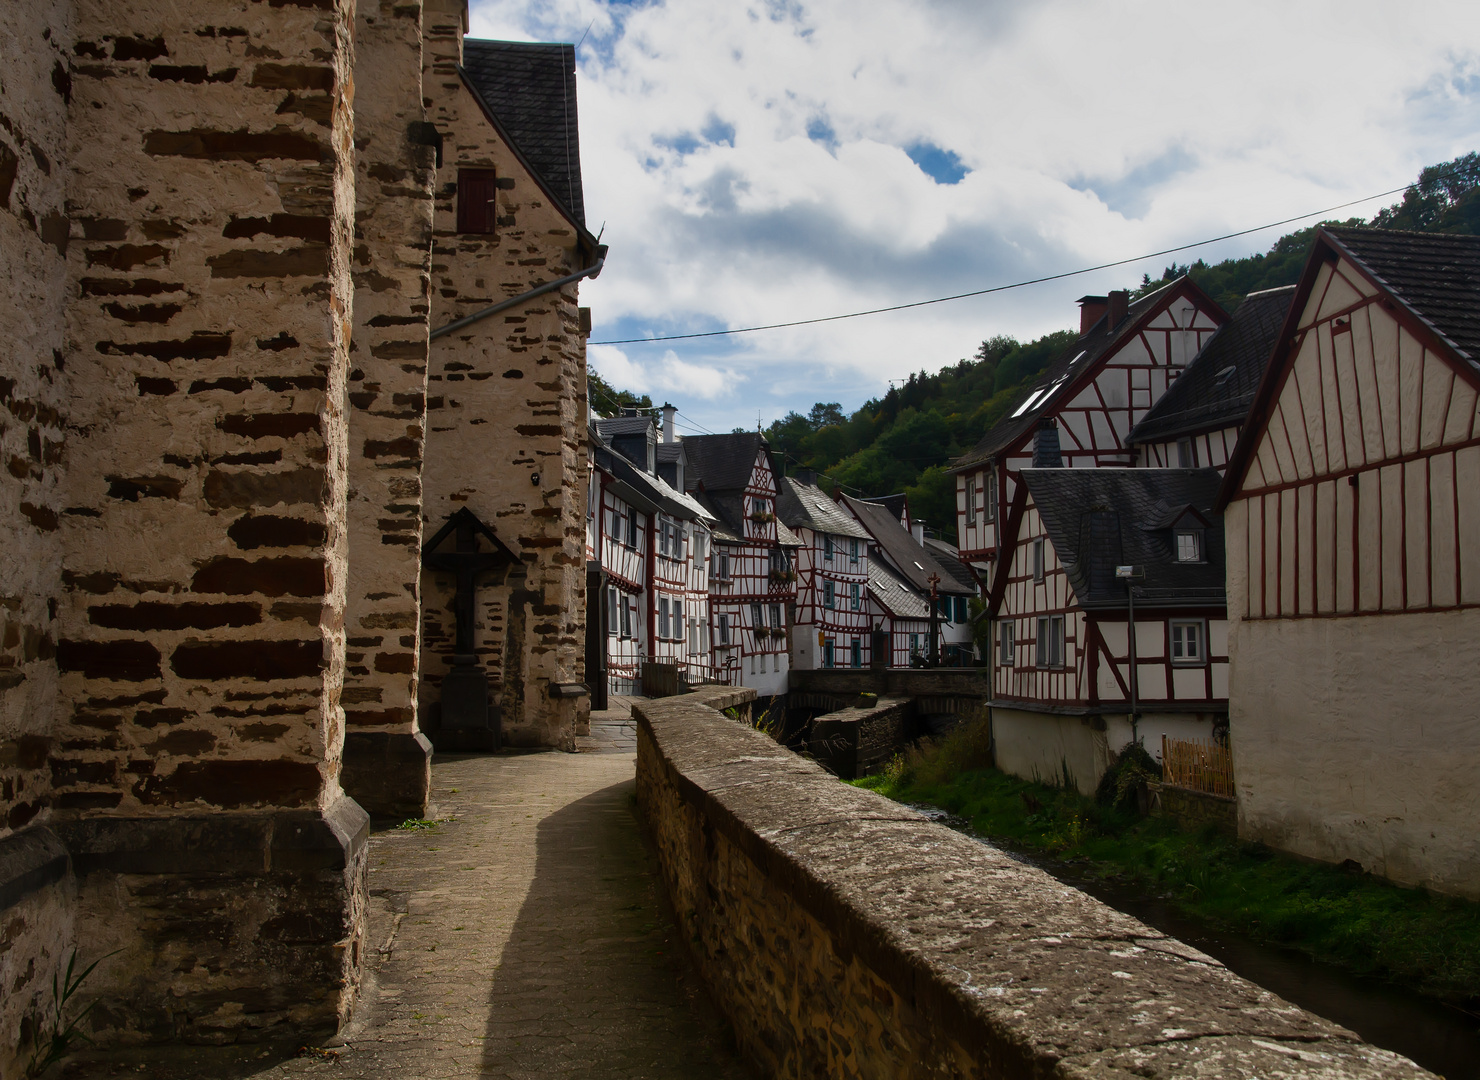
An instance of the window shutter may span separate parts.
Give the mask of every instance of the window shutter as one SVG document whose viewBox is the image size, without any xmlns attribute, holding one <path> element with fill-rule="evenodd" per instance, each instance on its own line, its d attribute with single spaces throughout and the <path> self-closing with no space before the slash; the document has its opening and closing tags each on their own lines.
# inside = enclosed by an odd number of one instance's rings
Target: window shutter
<svg viewBox="0 0 1480 1080">
<path fill-rule="evenodd" d="M 495 171 L 486 169 L 458 169 L 457 232 L 467 234 L 494 234 L 496 225 L 496 195 L 497 187 Z"/>
</svg>

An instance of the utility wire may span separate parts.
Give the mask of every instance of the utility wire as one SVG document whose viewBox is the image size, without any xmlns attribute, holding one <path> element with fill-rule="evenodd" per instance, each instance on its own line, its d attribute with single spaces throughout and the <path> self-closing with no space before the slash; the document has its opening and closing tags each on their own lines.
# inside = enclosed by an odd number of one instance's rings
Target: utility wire
<svg viewBox="0 0 1480 1080">
<path fill-rule="evenodd" d="M 1036 284 L 1059 280 L 1173 254 L 1286 225 L 1403 192 L 1417 185 L 1410 183 L 1387 191 L 1259 226 L 1232 232 L 1216 237 L 1088 267 L 987 288 L 941 297 L 836 315 L 732 329 L 592 342 L 598 345 L 632 344 L 717 337 L 831 322 L 927 306 L 1012 290 Z"/>
</svg>

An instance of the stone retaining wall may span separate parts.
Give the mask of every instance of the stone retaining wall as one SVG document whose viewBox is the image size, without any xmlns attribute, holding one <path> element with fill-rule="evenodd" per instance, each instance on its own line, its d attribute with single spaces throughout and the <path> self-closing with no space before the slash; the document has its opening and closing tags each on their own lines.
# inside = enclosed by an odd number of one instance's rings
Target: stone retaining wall
<svg viewBox="0 0 1480 1080">
<path fill-rule="evenodd" d="M 1236 799 L 1165 784 L 1152 784 L 1154 803 L 1159 813 L 1171 818 L 1184 828 L 1196 829 L 1212 824 L 1231 837 L 1237 837 L 1238 808 Z"/>
<path fill-rule="evenodd" d="M 1237 977 L 1211 958 L 1025 865 L 874 794 L 842 784 L 763 735 L 719 716 L 700 693 L 638 704 L 638 803 L 657 845 L 667 888 L 700 970 L 742 1047 L 766 1075 L 781 1077 L 1132 1077 L 1389 1078 L 1429 1076 L 1416 1066 Z"/>
<path fill-rule="evenodd" d="M 844 779 L 854 779 L 876 769 L 896 753 L 909 737 L 914 710 L 911 699 L 881 699 L 871 708 L 848 707 L 815 718 L 811 723 L 808 745 L 809 753 L 830 772 Z"/>
</svg>

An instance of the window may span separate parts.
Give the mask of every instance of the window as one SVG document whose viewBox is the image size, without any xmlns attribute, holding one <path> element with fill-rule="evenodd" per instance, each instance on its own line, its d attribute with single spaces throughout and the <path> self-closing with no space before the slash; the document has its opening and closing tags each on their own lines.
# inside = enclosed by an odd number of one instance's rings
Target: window
<svg viewBox="0 0 1480 1080">
<path fill-rule="evenodd" d="M 832 639 L 826 639 L 824 644 L 823 667 L 830 668 L 834 667 L 834 643 Z"/>
<path fill-rule="evenodd" d="M 1000 622 L 999 627 L 999 663 L 1005 666 L 1012 666 L 1014 662 L 1015 640 L 1015 622 Z"/>
<path fill-rule="evenodd" d="M 463 234 L 494 234 L 496 230 L 497 213 L 496 202 L 497 178 L 493 169 L 460 169 L 457 178 L 457 232 Z"/>
<path fill-rule="evenodd" d="M 1037 621 L 1037 639 L 1036 644 L 1037 666 L 1043 668 L 1058 668 L 1065 665 L 1065 617 L 1061 615 L 1040 616 Z"/>
<path fill-rule="evenodd" d="M 615 587 L 608 587 L 607 594 L 607 609 L 608 631 L 609 636 L 616 636 L 620 634 L 619 593 Z"/>
<path fill-rule="evenodd" d="M 968 621 L 968 602 L 966 597 L 957 597 L 955 600 L 955 617 L 954 621 L 958 623 L 964 623 Z"/>
<path fill-rule="evenodd" d="M 717 643 L 724 645 L 730 644 L 729 617 L 727 613 L 720 613 L 717 617 Z"/>
<path fill-rule="evenodd" d="M 851 664 L 852 668 L 861 668 L 861 639 L 852 637 L 850 646 Z"/>
<path fill-rule="evenodd" d="M 1171 659 L 1174 664 L 1200 664 L 1205 661 L 1204 628 L 1201 619 L 1190 621 L 1174 621 L 1170 622 Z"/>
<path fill-rule="evenodd" d="M 860 549 L 859 540 L 856 538 L 850 538 L 850 562 L 856 565 L 859 561 Z"/>
<path fill-rule="evenodd" d="M 860 609 L 860 585 L 856 582 L 850 583 L 850 609 L 856 611 Z"/>
<path fill-rule="evenodd" d="M 660 554 L 666 556 L 670 554 L 669 537 L 669 524 L 663 517 L 658 516 L 658 545 Z"/>
<path fill-rule="evenodd" d="M 752 627 L 756 629 L 763 628 L 765 625 L 762 613 L 762 609 L 759 603 L 751 603 L 751 617 Z"/>
<path fill-rule="evenodd" d="M 823 534 L 824 561 L 832 561 L 834 556 L 834 546 L 832 534 Z"/>
<path fill-rule="evenodd" d="M 995 472 L 988 472 L 987 477 L 986 497 L 984 518 L 987 523 L 995 522 L 995 517 L 997 498 L 997 480 Z"/>
<path fill-rule="evenodd" d="M 669 631 L 670 608 L 668 599 L 665 597 L 659 599 L 659 617 L 658 638 L 666 639 L 670 636 Z"/>
<path fill-rule="evenodd" d="M 1175 535 L 1176 547 L 1176 560 L 1180 563 L 1195 563 L 1203 561 L 1202 550 L 1202 538 L 1200 530 L 1178 530 Z"/>
<path fill-rule="evenodd" d="M 614 509 L 609 512 L 610 523 L 608 531 L 614 543 L 619 544 L 623 542 L 623 517 L 619 512 Z"/>
<path fill-rule="evenodd" d="M 629 509 L 628 514 L 627 545 L 635 550 L 638 546 L 638 542 L 639 530 L 637 509 L 634 507 Z"/>
<path fill-rule="evenodd" d="M 777 604 L 769 604 L 770 626 L 774 629 L 779 629 L 783 628 L 782 613 L 781 605 Z"/>
<path fill-rule="evenodd" d="M 977 490 L 975 478 L 968 478 L 965 483 L 965 523 L 969 526 L 976 524 L 976 500 Z"/>
<path fill-rule="evenodd" d="M 1033 580 L 1037 582 L 1045 581 L 1045 541 L 1042 537 L 1033 541 L 1032 558 Z"/>
<path fill-rule="evenodd" d="M 1198 463 L 1195 445 L 1191 438 L 1180 438 L 1177 442 L 1177 459 L 1179 468 L 1196 468 Z"/>
<path fill-rule="evenodd" d="M 919 639 L 920 635 L 916 633 L 909 634 L 909 652 L 911 657 L 918 656 L 920 652 Z"/>
<path fill-rule="evenodd" d="M 722 551 L 718 551 L 715 556 L 715 578 L 722 581 L 728 581 L 730 578 L 730 560 L 728 552 Z"/>
<path fill-rule="evenodd" d="M 694 534 L 693 543 L 693 555 L 696 566 L 702 567 L 707 557 L 707 550 L 706 535 L 696 529 Z"/>
<path fill-rule="evenodd" d="M 697 619 L 691 618 L 688 624 L 688 650 L 690 654 L 696 654 L 700 652 L 699 643 L 699 623 Z"/>
<path fill-rule="evenodd" d="M 835 583 L 831 580 L 824 580 L 824 607 L 828 609 L 834 609 L 836 605 L 835 600 Z"/>
<path fill-rule="evenodd" d="M 621 637 L 629 640 L 633 635 L 633 613 L 634 605 L 631 600 L 624 596 L 620 600 L 620 609 Z"/>
</svg>

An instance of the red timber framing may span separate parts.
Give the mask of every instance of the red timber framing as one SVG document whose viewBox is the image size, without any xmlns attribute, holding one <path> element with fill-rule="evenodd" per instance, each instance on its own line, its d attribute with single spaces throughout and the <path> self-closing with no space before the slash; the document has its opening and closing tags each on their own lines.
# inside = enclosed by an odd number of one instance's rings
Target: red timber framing
<svg viewBox="0 0 1480 1080">
<path fill-rule="evenodd" d="M 776 521 L 777 486 L 767 453 L 759 451 L 743 494 L 742 515 L 743 541 L 716 536 L 709 574 L 709 624 L 713 668 L 718 678 L 747 685 L 747 675 L 785 673 L 789 668 L 790 620 L 796 597 L 794 559 L 779 543 Z M 722 561 L 728 565 L 728 577 L 718 574 Z"/>
<path fill-rule="evenodd" d="M 1230 425 L 1167 441 L 1144 443 L 1139 446 L 1138 467 L 1159 468 L 1211 467 L 1224 471 L 1231 458 L 1241 430 L 1241 425 Z M 1184 464 L 1183 456 L 1190 451 L 1191 460 Z"/>
<path fill-rule="evenodd" d="M 1130 654 L 1127 613 L 1119 609 L 1084 610 L 1077 601 L 1064 566 L 1024 485 L 1019 487 L 1009 519 L 1016 527 L 1008 537 L 988 601 L 993 628 L 993 693 L 996 704 L 1021 708 L 1114 711 L 1130 709 Z M 1136 622 L 1137 700 L 1143 709 L 1217 713 L 1227 709 L 1229 669 L 1226 614 L 1222 606 L 1138 607 Z M 1175 658 L 1172 640 L 1174 626 L 1196 625 L 1199 655 L 1193 660 Z M 1040 650 L 1040 627 L 1046 627 L 1051 635 Z M 1002 652 L 1005 635 L 1012 641 L 1008 657 Z"/>
<path fill-rule="evenodd" d="M 1229 470 L 1220 500 L 1227 506 L 1229 574 L 1247 582 L 1243 619 L 1301 619 L 1440 611 L 1480 607 L 1480 374 L 1445 339 L 1362 266 L 1334 235 L 1321 231 Z"/>
<path fill-rule="evenodd" d="M 868 543 L 862 538 L 826 534 L 807 528 L 793 528 L 802 543 L 797 550 L 795 623 L 797 635 L 808 635 L 807 649 L 799 639 L 795 654 L 815 658 L 805 666 L 824 667 L 825 643 L 833 643 L 834 666 L 850 666 L 852 662 L 852 641 L 859 640 L 859 665 L 866 668 L 871 662 L 871 628 L 868 588 Z M 830 583 L 832 602 L 828 603 Z"/>
<path fill-rule="evenodd" d="M 1186 277 L 1167 287 L 1162 297 L 1130 321 L 1115 341 L 1080 372 L 1071 367 L 1048 392 L 1049 408 L 1035 404 L 1038 419 L 1056 422 L 1064 467 L 1134 466 L 1136 452 L 1125 443 L 1132 429 L 1228 318 L 1222 308 Z M 1017 486 L 1017 471 L 1032 464 L 1035 424 L 989 459 L 956 470 L 958 534 L 961 560 L 981 571 L 996 556 L 1001 534 L 997 531 Z M 968 513 L 968 488 L 974 495 L 974 511 Z"/>
</svg>

